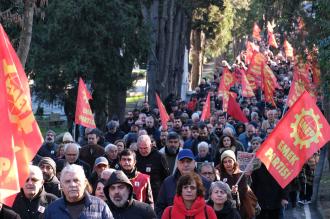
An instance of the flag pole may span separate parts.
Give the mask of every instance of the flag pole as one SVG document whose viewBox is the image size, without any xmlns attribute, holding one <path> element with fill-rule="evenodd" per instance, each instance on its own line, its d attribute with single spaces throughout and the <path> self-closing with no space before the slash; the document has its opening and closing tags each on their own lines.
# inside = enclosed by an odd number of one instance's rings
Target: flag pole
<svg viewBox="0 0 330 219">
<path fill-rule="evenodd" d="M 256 157 L 256 150 L 258 149 L 256 149 L 252 152 L 254 153 L 252 158 L 247 165 L 239 178 L 235 184 L 236 187 L 242 179 L 245 174 L 248 170 L 248 168 L 250 168 L 252 164 Z"/>
</svg>

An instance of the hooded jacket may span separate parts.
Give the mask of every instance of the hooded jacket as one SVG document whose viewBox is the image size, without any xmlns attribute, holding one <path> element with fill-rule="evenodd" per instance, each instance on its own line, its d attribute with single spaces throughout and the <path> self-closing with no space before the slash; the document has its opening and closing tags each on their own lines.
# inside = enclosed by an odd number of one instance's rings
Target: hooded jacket
<svg viewBox="0 0 330 219">
<path fill-rule="evenodd" d="M 136 219 L 155 219 L 156 217 L 155 213 L 151 207 L 147 204 L 133 199 L 133 187 L 130 181 L 123 171 L 118 170 L 113 173 L 106 184 L 104 188 L 104 193 L 109 203 L 109 206 L 114 218 L 119 219 L 133 218 Z M 112 185 L 122 183 L 127 185 L 129 189 L 129 194 L 127 202 L 121 207 L 117 207 L 112 201 L 109 195 L 109 189 Z"/>
<path fill-rule="evenodd" d="M 174 198 L 174 202 L 173 206 L 170 206 L 166 208 L 161 218 L 164 219 L 182 219 L 186 218 L 197 219 L 204 219 L 206 218 L 211 219 L 215 219 L 217 218 L 215 213 L 213 209 L 205 203 L 204 197 L 197 197 L 193 204 L 192 203 L 191 209 L 186 209 L 182 197 L 177 195 Z"/>
</svg>

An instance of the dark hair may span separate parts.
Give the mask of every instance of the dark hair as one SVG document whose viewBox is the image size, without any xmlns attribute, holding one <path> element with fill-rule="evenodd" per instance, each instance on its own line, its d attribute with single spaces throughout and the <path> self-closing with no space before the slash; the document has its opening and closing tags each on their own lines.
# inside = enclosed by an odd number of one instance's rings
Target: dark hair
<svg viewBox="0 0 330 219">
<path fill-rule="evenodd" d="M 129 149 L 124 149 L 119 155 L 119 160 L 121 160 L 122 156 L 133 156 L 134 160 L 136 160 L 136 154 L 133 150 Z"/>
<path fill-rule="evenodd" d="M 219 141 L 219 148 L 224 148 L 223 141 L 223 140 L 225 137 L 229 137 L 231 140 L 231 146 L 235 146 L 236 148 L 236 142 L 235 138 L 231 137 L 233 136 L 226 135 L 222 135 Z"/>
<path fill-rule="evenodd" d="M 200 176 L 195 173 L 189 173 L 191 174 L 181 176 L 178 181 L 176 192 L 177 195 L 181 196 L 182 194 L 182 192 L 183 186 L 188 185 L 189 185 L 194 181 L 196 182 L 197 190 L 197 197 L 204 196 L 205 189 L 204 187 L 201 179 Z"/>
<path fill-rule="evenodd" d="M 92 195 L 95 195 L 96 190 L 98 182 L 99 183 L 101 183 L 105 186 L 107 182 L 105 179 L 101 179 L 97 180 L 97 181 L 95 185 L 95 189 L 94 187 Z"/>
</svg>

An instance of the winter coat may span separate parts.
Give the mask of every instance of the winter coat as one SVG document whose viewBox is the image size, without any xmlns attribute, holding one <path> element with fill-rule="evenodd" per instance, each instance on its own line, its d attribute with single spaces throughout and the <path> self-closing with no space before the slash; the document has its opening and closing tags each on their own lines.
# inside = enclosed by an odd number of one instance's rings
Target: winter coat
<svg viewBox="0 0 330 219">
<path fill-rule="evenodd" d="M 89 195 L 86 191 L 85 196 L 85 200 L 84 207 L 81 212 L 78 219 L 112 219 L 114 218 L 107 205 L 104 201 L 96 197 Z M 46 209 L 44 218 L 47 219 L 70 219 L 72 218 L 67 207 L 67 204 L 64 198 L 60 198 L 54 202 Z"/>
<path fill-rule="evenodd" d="M 282 208 L 281 207 L 281 200 L 283 199 L 288 200 L 288 191 L 286 187 L 286 189 L 282 189 L 280 185 L 277 182 L 272 176 L 266 168 L 264 164 L 262 164 L 260 168 L 252 172 L 252 183 L 251 187 L 258 199 L 258 203 L 260 204 L 261 209 L 273 210 Z"/>
<path fill-rule="evenodd" d="M 166 177 L 170 175 L 169 168 L 164 156 L 157 150 L 156 149 L 152 149 L 151 153 L 147 156 L 143 156 L 138 153 L 136 155 L 137 164 L 136 165 L 138 171 L 145 174 L 149 175 L 154 199 L 156 199 L 158 195 L 158 193 L 162 183 Z"/>
<path fill-rule="evenodd" d="M 43 143 L 37 153 L 39 155 L 42 157 L 50 157 L 54 160 L 56 160 L 57 157 L 56 153 L 58 146 L 56 143 L 49 143 L 51 144 L 44 142 L 46 143 Z"/>
<path fill-rule="evenodd" d="M 15 212 L 6 206 L 3 205 L 0 211 L 0 219 L 21 219 L 20 215 Z"/>
<path fill-rule="evenodd" d="M 84 145 L 80 150 L 79 155 L 79 159 L 80 159 L 89 164 L 89 166 L 93 169 L 96 158 L 97 158 L 104 155 L 105 152 L 103 147 L 99 145 Z"/>
<path fill-rule="evenodd" d="M 115 171 L 111 176 L 106 184 L 104 188 L 104 193 L 108 201 L 110 209 L 115 219 L 128 219 L 132 218 L 137 219 L 155 219 L 156 217 L 155 213 L 151 207 L 151 206 L 147 204 L 133 199 L 133 186 L 131 182 L 125 174 L 121 171 Z M 122 183 L 126 184 L 129 188 L 130 192 L 127 202 L 121 207 L 117 207 L 111 200 L 109 194 L 109 188 L 114 184 L 119 184 L 117 183 Z"/>
<path fill-rule="evenodd" d="M 176 192 L 177 182 L 181 175 L 179 171 L 177 169 L 174 174 L 166 178 L 161 187 L 157 201 L 155 206 L 155 210 L 158 217 L 160 218 L 165 208 L 171 205 L 173 205 L 173 200 L 175 196 Z M 210 187 L 211 183 L 209 180 L 202 176 L 200 176 L 202 180 L 202 182 L 206 191 L 208 191 Z M 208 198 L 209 193 L 207 192 L 205 194 L 205 199 L 209 199 Z"/>
<path fill-rule="evenodd" d="M 23 189 L 21 189 L 21 191 L 16 197 L 12 207 L 15 212 L 19 214 L 22 219 L 33 219 L 42 218 L 44 214 L 45 210 L 49 205 L 49 204 L 57 199 L 58 198 L 54 195 L 46 192 L 45 191 L 43 187 L 36 196 L 31 200 L 25 197 Z"/>
<path fill-rule="evenodd" d="M 217 219 L 241 219 L 241 217 L 238 211 L 235 206 L 235 204 L 231 201 L 227 200 L 224 204 L 223 208 L 219 211 L 215 211 L 215 213 L 217 217 Z M 213 207 L 213 204 L 212 200 L 210 200 L 206 203 L 209 205 Z"/>
<path fill-rule="evenodd" d="M 45 180 L 44 185 L 44 187 L 46 192 L 49 193 L 56 195 L 57 197 L 61 197 L 62 194 L 61 193 L 60 183 L 57 177 L 55 176 L 53 176 L 51 180 L 47 182 Z"/>
<path fill-rule="evenodd" d="M 198 219 L 204 219 L 206 218 L 211 219 L 215 219 L 217 218 L 215 213 L 213 209 L 205 203 L 204 197 L 197 197 L 193 204 L 192 203 L 191 209 L 186 209 L 184 202 L 181 196 L 175 195 L 174 200 L 173 206 L 170 206 L 166 208 L 161 218 L 164 219 L 183 219 L 187 218 Z"/>
</svg>

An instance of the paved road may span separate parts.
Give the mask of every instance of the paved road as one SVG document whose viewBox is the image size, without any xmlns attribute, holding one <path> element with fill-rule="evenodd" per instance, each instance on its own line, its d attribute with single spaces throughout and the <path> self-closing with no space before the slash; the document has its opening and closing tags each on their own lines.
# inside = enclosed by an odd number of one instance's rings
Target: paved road
<svg viewBox="0 0 330 219">
<path fill-rule="evenodd" d="M 295 208 L 288 208 L 285 212 L 285 219 L 323 219 L 322 215 L 317 208 L 313 205 L 299 205 Z"/>
</svg>

